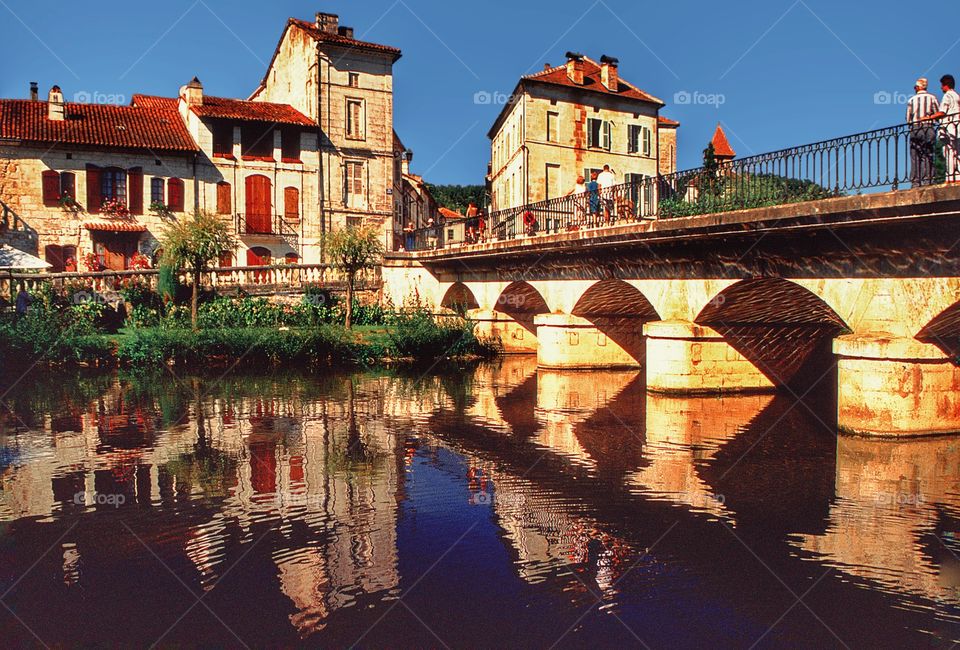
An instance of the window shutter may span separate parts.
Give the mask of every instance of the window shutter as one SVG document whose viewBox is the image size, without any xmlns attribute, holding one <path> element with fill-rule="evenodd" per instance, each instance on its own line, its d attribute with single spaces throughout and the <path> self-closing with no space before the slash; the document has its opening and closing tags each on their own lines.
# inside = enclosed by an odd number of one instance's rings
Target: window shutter
<svg viewBox="0 0 960 650">
<path fill-rule="evenodd" d="M 71 172 L 62 172 L 60 175 L 60 190 L 61 196 L 68 196 L 76 200 L 76 188 L 75 175 Z"/>
<path fill-rule="evenodd" d="M 651 156 L 651 133 L 650 129 L 643 128 L 643 152 L 645 156 Z"/>
<path fill-rule="evenodd" d="M 57 171 L 51 170 L 46 170 L 42 172 L 42 188 L 43 204 L 48 207 L 54 207 L 58 206 L 61 197 L 60 192 L 60 175 Z"/>
<path fill-rule="evenodd" d="M 599 143 L 596 140 L 594 127 L 596 120 L 591 118 L 587 120 L 588 142 L 588 147 L 593 147 L 598 146 Z"/>
<path fill-rule="evenodd" d="M 101 206 L 101 172 L 100 168 L 89 163 L 86 167 L 86 188 L 87 204 L 86 209 L 89 214 L 99 213 Z"/>
<path fill-rule="evenodd" d="M 172 178 L 168 180 L 167 190 L 168 200 L 168 207 L 172 212 L 184 212 L 184 185 L 182 180 L 177 178 Z"/>
<path fill-rule="evenodd" d="M 222 181 L 217 184 L 217 213 L 223 215 L 231 214 L 232 210 L 231 184 L 225 181 Z"/>
<path fill-rule="evenodd" d="M 611 133 L 612 135 L 611 123 L 606 120 L 603 124 L 603 148 L 609 151 L 611 148 Z"/>
<path fill-rule="evenodd" d="M 128 169 L 128 206 L 129 212 L 133 215 L 140 215 L 144 214 L 144 178 L 142 168 L 138 167 Z"/>
<path fill-rule="evenodd" d="M 287 187 L 284 191 L 284 215 L 286 219 L 295 220 L 299 220 L 299 190 L 294 187 Z"/>
</svg>

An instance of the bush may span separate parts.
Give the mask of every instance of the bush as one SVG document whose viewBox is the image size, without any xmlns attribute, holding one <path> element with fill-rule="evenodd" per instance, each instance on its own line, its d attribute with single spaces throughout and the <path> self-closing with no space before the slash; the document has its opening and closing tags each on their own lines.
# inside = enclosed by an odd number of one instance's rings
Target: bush
<svg viewBox="0 0 960 650">
<path fill-rule="evenodd" d="M 418 360 L 435 360 L 445 358 L 460 358 L 472 356 L 488 357 L 497 354 L 497 347 L 491 342 L 479 339 L 475 332 L 475 323 L 467 320 L 449 318 L 439 321 L 423 308 L 394 317 L 387 347 L 387 355 L 399 358 L 413 358 Z"/>
</svg>

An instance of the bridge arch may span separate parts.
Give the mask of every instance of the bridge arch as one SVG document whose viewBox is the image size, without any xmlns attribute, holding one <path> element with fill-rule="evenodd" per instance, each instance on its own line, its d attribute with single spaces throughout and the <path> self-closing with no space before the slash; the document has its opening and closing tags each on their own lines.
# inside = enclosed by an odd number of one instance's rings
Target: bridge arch
<svg viewBox="0 0 960 650">
<path fill-rule="evenodd" d="M 660 320 L 660 316 L 652 304 L 640 290 L 625 281 L 617 279 L 606 279 L 598 282 L 587 289 L 579 299 L 572 310 L 572 315 L 586 319 L 638 362 L 642 363 L 645 356 L 643 326 L 645 322 Z"/>
<path fill-rule="evenodd" d="M 530 284 L 524 281 L 511 282 L 500 294 L 494 306 L 494 311 L 508 315 L 525 329 L 535 335 L 536 331 L 534 320 L 537 315 L 549 313 L 550 309 L 540 292 Z"/>
<path fill-rule="evenodd" d="M 805 391 L 826 378 L 835 364 L 831 343 L 835 337 L 850 330 L 847 324 L 825 301 L 809 290 L 791 281 L 779 278 L 760 278 L 740 281 L 717 294 L 698 315 L 695 322 L 717 331 L 731 347 L 748 360 L 776 386 L 795 386 Z"/>
<path fill-rule="evenodd" d="M 916 334 L 916 339 L 922 342 L 931 344 L 939 348 L 946 354 L 956 360 L 960 357 L 960 302 L 957 302 L 939 314 Z"/>
<path fill-rule="evenodd" d="M 469 287 L 461 282 L 456 282 L 448 288 L 440 302 L 440 306 L 461 314 L 465 313 L 469 310 L 479 309 L 479 304 L 473 292 Z"/>
</svg>

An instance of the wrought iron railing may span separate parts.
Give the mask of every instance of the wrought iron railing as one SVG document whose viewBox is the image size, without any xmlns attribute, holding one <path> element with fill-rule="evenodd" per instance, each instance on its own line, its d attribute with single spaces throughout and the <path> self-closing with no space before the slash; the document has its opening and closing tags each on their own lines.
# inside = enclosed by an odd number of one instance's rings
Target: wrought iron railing
<svg viewBox="0 0 960 650">
<path fill-rule="evenodd" d="M 251 215 L 239 213 L 235 215 L 237 234 L 241 236 L 257 235 L 274 236 L 281 238 L 299 253 L 299 226 L 286 220 L 284 216 L 279 214 L 267 215 Z"/>
<path fill-rule="evenodd" d="M 491 213 L 486 219 L 485 240 L 527 237 L 648 220 L 674 218 L 803 202 L 872 191 L 895 190 L 960 180 L 960 117 L 947 120 L 899 125 L 729 161 L 666 175 L 652 176 L 607 188 L 599 188 Z M 413 251 L 471 244 L 460 239 L 448 243 L 449 224 L 419 230 L 414 235 Z"/>
</svg>

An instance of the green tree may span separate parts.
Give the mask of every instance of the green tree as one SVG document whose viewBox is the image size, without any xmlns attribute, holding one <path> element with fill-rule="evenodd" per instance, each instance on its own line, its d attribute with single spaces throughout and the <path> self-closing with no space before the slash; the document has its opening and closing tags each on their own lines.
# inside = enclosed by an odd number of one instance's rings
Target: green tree
<svg viewBox="0 0 960 650">
<path fill-rule="evenodd" d="M 439 205 L 463 214 L 466 210 L 469 203 L 473 202 L 478 208 L 483 208 L 485 204 L 485 187 L 481 185 L 436 185 L 428 184 L 427 188 Z"/>
<path fill-rule="evenodd" d="M 347 287 L 345 325 L 347 329 L 352 329 L 353 311 L 353 301 L 357 276 L 365 270 L 374 268 L 381 263 L 384 249 L 379 228 L 367 226 L 359 228 L 347 228 L 333 232 L 326 239 L 326 251 L 331 264 L 345 274 Z"/>
<path fill-rule="evenodd" d="M 168 225 L 161 238 L 162 254 L 161 264 L 188 271 L 192 277 L 191 312 L 191 321 L 193 329 L 197 330 L 198 316 L 198 299 L 201 276 L 210 264 L 236 248 L 236 240 L 230 231 L 229 225 L 215 215 L 199 211 L 192 218 L 176 221 Z"/>
</svg>

